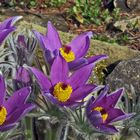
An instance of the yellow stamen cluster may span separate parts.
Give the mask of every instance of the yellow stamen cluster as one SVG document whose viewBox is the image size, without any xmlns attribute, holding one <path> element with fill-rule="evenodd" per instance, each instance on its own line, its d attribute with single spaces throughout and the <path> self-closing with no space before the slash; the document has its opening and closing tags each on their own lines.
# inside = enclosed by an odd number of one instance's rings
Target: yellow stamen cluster
<svg viewBox="0 0 140 140">
<path fill-rule="evenodd" d="M 7 114 L 7 111 L 5 107 L 0 107 L 0 125 L 1 125 L 5 122 Z"/>
<path fill-rule="evenodd" d="M 65 50 L 68 48 L 64 47 L 61 47 L 60 50 L 60 52 L 63 57 L 66 61 L 66 62 L 70 62 L 74 60 L 75 60 L 75 56 L 74 52 L 70 50 L 69 51 Z"/>
<path fill-rule="evenodd" d="M 69 85 L 67 85 L 61 82 L 57 83 L 54 87 L 53 94 L 60 102 L 65 102 L 69 99 L 71 94 L 73 90 L 71 86 Z"/>
<path fill-rule="evenodd" d="M 101 113 L 102 119 L 104 123 L 108 117 L 108 114 L 105 112 L 103 107 L 97 107 L 92 110 L 95 110 Z"/>
</svg>

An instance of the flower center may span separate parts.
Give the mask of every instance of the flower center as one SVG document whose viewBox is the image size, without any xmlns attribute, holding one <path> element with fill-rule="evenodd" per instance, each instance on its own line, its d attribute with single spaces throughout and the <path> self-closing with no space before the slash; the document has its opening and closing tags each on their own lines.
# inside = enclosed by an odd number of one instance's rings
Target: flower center
<svg viewBox="0 0 140 140">
<path fill-rule="evenodd" d="M 5 122 L 7 113 L 7 111 L 5 107 L 0 107 L 0 125 L 1 125 Z"/>
<path fill-rule="evenodd" d="M 62 83 L 64 82 L 61 82 L 57 83 L 54 87 L 53 94 L 58 100 L 62 102 L 66 102 L 70 97 L 71 94 L 73 90 L 71 86 L 68 84 Z"/>
<path fill-rule="evenodd" d="M 95 110 L 101 113 L 102 119 L 104 123 L 108 117 L 108 115 L 104 108 L 102 107 L 97 107 L 92 110 Z"/>
<path fill-rule="evenodd" d="M 62 47 L 60 48 L 60 52 L 64 59 L 68 62 L 70 62 L 74 60 L 75 59 L 75 55 L 73 51 L 72 52 L 71 47 L 67 46 Z"/>
</svg>

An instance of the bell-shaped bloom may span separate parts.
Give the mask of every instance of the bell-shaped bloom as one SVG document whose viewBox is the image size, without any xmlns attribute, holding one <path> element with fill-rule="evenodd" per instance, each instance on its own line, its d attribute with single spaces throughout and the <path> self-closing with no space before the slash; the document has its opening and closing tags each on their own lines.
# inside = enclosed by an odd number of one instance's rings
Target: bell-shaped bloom
<svg viewBox="0 0 140 140">
<path fill-rule="evenodd" d="M 50 74 L 50 78 L 49 78 L 42 73 L 42 72 L 35 68 L 31 67 L 30 68 L 30 69 L 35 76 L 39 85 L 40 85 L 43 95 L 45 96 L 54 103 L 61 106 L 73 106 L 77 105 L 82 102 L 85 97 L 90 93 L 94 91 L 98 90 L 103 87 L 97 86 L 93 84 L 86 84 L 87 80 L 88 80 L 94 66 L 94 64 L 90 64 L 83 67 L 74 72 L 70 75 L 68 67 L 68 63 L 64 60 L 62 56 L 58 55 L 55 59 L 52 65 Z"/>
<path fill-rule="evenodd" d="M 13 81 L 14 89 L 16 89 L 16 90 L 21 88 L 24 87 L 32 85 L 31 84 L 31 78 L 30 74 L 28 70 L 21 66 L 16 69 L 16 73 L 14 77 L 13 76 Z"/>
<path fill-rule="evenodd" d="M 26 83 L 30 82 L 31 78 L 30 80 L 30 76 L 28 70 L 27 70 L 23 67 L 19 67 L 17 70 L 15 78 L 16 80 L 21 82 Z"/>
<path fill-rule="evenodd" d="M 112 134 L 118 132 L 118 130 L 113 124 L 114 122 L 122 120 L 128 118 L 132 117 L 135 114 L 133 113 L 127 114 L 125 113 L 120 109 L 116 107 L 116 105 L 118 102 L 124 91 L 124 90 L 125 89 L 121 88 L 112 93 L 108 94 L 108 90 L 109 90 L 108 86 L 105 86 L 105 87 L 95 101 L 94 97 L 92 97 L 88 102 L 86 108 L 86 114 L 89 121 L 97 130 L 102 132 Z"/>
<path fill-rule="evenodd" d="M 16 126 L 18 121 L 22 118 L 30 111 L 35 107 L 33 104 L 29 103 L 27 103 L 27 100 L 30 95 L 31 91 L 31 88 L 29 87 L 25 87 L 13 93 L 11 97 L 9 97 L 6 101 L 6 89 L 4 79 L 1 74 L 0 77 L 0 91 L 1 89 L 0 98 L 0 131 L 5 131 L 10 129 Z"/>
<path fill-rule="evenodd" d="M 93 56 L 89 58 L 85 58 L 86 55 L 90 45 L 90 38 L 92 37 L 92 33 L 91 31 L 87 32 L 81 34 L 75 38 L 68 44 L 64 45 L 61 41 L 58 33 L 54 26 L 53 26 L 51 22 L 48 22 L 47 30 L 47 34 L 46 35 L 42 35 L 42 34 L 36 31 L 33 31 L 35 35 L 38 39 L 42 48 L 43 49 L 46 60 L 50 65 L 52 64 L 54 59 L 56 56 L 57 52 L 60 52 L 61 56 L 68 62 L 68 65 L 71 70 L 76 69 L 77 69 L 83 66 L 91 63 L 95 63 L 101 60 L 108 58 L 106 55 L 101 55 Z"/>
<path fill-rule="evenodd" d="M 1 23 L 0 24 L 0 43 L 1 45 L 4 40 L 9 34 L 10 33 L 16 29 L 13 25 L 16 21 L 22 18 L 22 16 L 14 16 L 16 17 L 11 17 Z"/>
</svg>

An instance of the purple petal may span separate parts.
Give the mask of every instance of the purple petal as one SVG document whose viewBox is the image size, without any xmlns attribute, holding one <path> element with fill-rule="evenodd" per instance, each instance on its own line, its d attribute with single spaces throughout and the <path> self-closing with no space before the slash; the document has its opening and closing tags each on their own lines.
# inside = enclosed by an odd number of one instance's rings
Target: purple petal
<svg viewBox="0 0 140 140">
<path fill-rule="evenodd" d="M 4 106 L 7 110 L 8 114 L 12 114 L 10 113 L 12 112 L 20 106 L 22 106 L 26 101 L 30 95 L 31 91 L 31 88 L 29 87 L 25 87 L 19 90 L 14 93 L 13 94 L 8 100 L 4 102 Z"/>
<path fill-rule="evenodd" d="M 45 92 L 43 93 L 44 97 L 47 97 L 45 98 L 54 104 L 60 106 L 61 103 L 50 93 L 48 92 Z M 46 100 L 46 102 L 47 102 L 47 101 Z"/>
<path fill-rule="evenodd" d="M 5 99 L 6 91 L 6 90 L 4 78 L 0 73 L 0 106 L 3 105 Z"/>
<path fill-rule="evenodd" d="M 23 35 L 18 35 L 18 37 L 17 41 L 19 45 L 25 47 L 23 48 L 27 48 L 27 45 L 25 40 L 25 36 Z"/>
<path fill-rule="evenodd" d="M 93 96 L 87 101 L 86 108 L 86 113 L 87 117 L 91 112 L 92 108 L 91 106 L 94 100 L 95 100 L 94 96 Z"/>
<path fill-rule="evenodd" d="M 100 131 L 105 133 L 112 134 L 117 133 L 119 131 L 112 125 L 99 125 L 101 126 L 97 126 L 96 129 Z"/>
<path fill-rule="evenodd" d="M 103 100 L 106 96 L 109 90 L 109 87 L 106 85 L 98 96 L 97 99 L 95 99 L 93 103 L 90 105 L 90 109 L 91 109 L 97 106 L 101 106 L 101 103 L 104 103 Z"/>
<path fill-rule="evenodd" d="M 16 123 L 12 123 L 14 124 L 2 125 L 0 127 L 0 131 L 2 132 L 7 131 L 11 129 L 12 129 L 18 125 Z"/>
<path fill-rule="evenodd" d="M 15 79 L 22 82 L 26 83 L 30 82 L 30 76 L 28 70 L 27 70 L 23 67 L 19 67 L 17 70 Z"/>
<path fill-rule="evenodd" d="M 88 95 L 92 92 L 94 92 L 101 89 L 102 87 L 92 84 L 86 84 L 88 85 L 83 85 L 83 86 L 76 89 L 71 95 L 70 99 L 71 101 L 82 100 Z"/>
<path fill-rule="evenodd" d="M 81 34 L 72 40 L 72 41 L 67 45 L 71 47 L 73 52 L 75 53 L 76 57 L 76 58 L 80 58 L 81 57 L 86 55 L 84 54 L 86 54 L 90 44 L 90 41 L 89 41 L 92 35 L 92 32 L 88 32 Z"/>
<path fill-rule="evenodd" d="M 1 45 L 4 40 L 5 38 L 6 40 L 6 38 L 9 34 L 11 32 L 15 30 L 15 28 L 13 27 L 11 28 L 2 30 L 1 32 L 0 30 L 0 43 Z"/>
<path fill-rule="evenodd" d="M 90 45 L 90 41 L 88 37 L 86 37 L 86 39 L 85 44 L 84 44 L 80 47 L 79 48 L 77 51 L 77 46 L 73 47 L 72 50 L 74 53 L 76 57 L 77 58 L 84 57 L 86 55 Z"/>
<path fill-rule="evenodd" d="M 109 109 L 111 110 L 107 111 L 108 117 L 106 121 L 106 123 L 108 123 L 115 119 L 116 118 L 120 116 L 126 115 L 125 114 L 121 109 L 115 108 L 111 108 Z"/>
<path fill-rule="evenodd" d="M 64 106 L 71 108 L 72 109 L 78 108 L 77 107 L 82 105 L 86 102 L 82 101 L 77 102 L 79 101 L 68 101 L 61 104 L 62 108 Z"/>
<path fill-rule="evenodd" d="M 101 124 L 102 123 L 103 123 L 102 117 L 100 112 L 95 110 L 93 111 L 92 112 L 87 115 L 89 116 L 87 116 L 93 126 L 95 127 Z"/>
<path fill-rule="evenodd" d="M 50 67 L 51 66 L 53 62 L 55 57 L 56 57 L 53 52 L 47 49 L 46 48 L 45 52 L 44 56 L 45 54 L 45 59 L 48 64 L 49 62 Z"/>
<path fill-rule="evenodd" d="M 47 93 L 43 93 L 44 97 L 46 97 L 46 102 L 48 100 L 54 104 L 60 107 L 64 107 L 65 106 L 73 108 L 76 108 L 78 106 L 84 104 L 81 102 L 69 101 L 65 102 L 61 102 L 56 99 L 58 98 L 55 98 L 51 93 L 45 92 Z"/>
<path fill-rule="evenodd" d="M 73 61 L 68 63 L 69 69 L 71 70 L 75 70 L 79 69 L 85 65 L 89 63 L 88 62 L 86 58 L 81 58 L 77 59 Z"/>
<path fill-rule="evenodd" d="M 45 44 L 45 40 L 47 40 L 47 37 L 42 35 L 42 34 L 34 30 L 33 31 L 34 34 L 38 40 L 40 44 L 40 46 L 44 51 L 46 47 L 47 49 L 47 46 Z"/>
<path fill-rule="evenodd" d="M 48 32 L 47 30 L 48 45 L 47 43 L 46 45 L 51 47 L 52 49 L 53 50 L 58 49 L 62 47 L 62 44 L 58 33 L 56 29 L 49 20 L 47 28 Z"/>
<path fill-rule="evenodd" d="M 33 67 L 29 67 L 29 68 L 33 74 L 34 74 L 36 78 L 38 83 L 43 91 L 48 91 L 51 87 L 52 86 L 49 80 L 48 80 L 47 76 L 44 75 L 44 73 Z"/>
<path fill-rule="evenodd" d="M 66 82 L 68 75 L 68 64 L 62 57 L 58 55 L 55 59 L 52 65 L 51 70 L 51 75 L 50 73 L 51 77 L 51 81 L 53 85 L 54 85 L 59 82 Z"/>
<path fill-rule="evenodd" d="M 93 68 L 95 66 L 92 64 L 88 65 L 87 65 L 74 72 L 68 80 L 68 82 L 69 82 L 73 89 L 74 90 L 80 86 L 84 85 L 86 83 L 90 76 Z"/>
<path fill-rule="evenodd" d="M 100 61 L 108 58 L 108 56 L 106 55 L 96 55 L 94 56 L 93 56 L 89 58 L 87 58 L 88 64 L 92 63 L 96 63 Z"/>
<path fill-rule="evenodd" d="M 118 121 L 127 119 L 132 117 L 136 114 L 134 113 L 128 113 L 130 114 L 125 114 L 121 116 L 119 116 L 113 119 L 110 123 L 112 123 Z"/>
<path fill-rule="evenodd" d="M 104 98 L 103 100 L 104 104 L 103 102 L 105 109 L 106 107 L 106 111 L 107 110 L 116 106 L 117 102 L 119 102 L 119 100 L 121 97 L 124 91 L 124 88 L 121 88 L 112 93 L 106 96 L 105 100 Z"/>
<path fill-rule="evenodd" d="M 24 104 L 18 107 L 17 109 L 13 110 L 14 111 L 9 114 L 8 115 L 6 120 L 4 124 L 8 125 L 6 124 L 12 124 L 17 122 L 22 118 L 30 111 L 34 108 L 35 108 L 35 106 L 29 103 L 25 103 L 27 104 Z"/>
<path fill-rule="evenodd" d="M 2 30 L 6 28 L 11 28 L 9 27 L 13 26 L 13 24 L 17 21 L 23 17 L 21 16 L 13 16 L 15 17 L 11 17 L 7 19 L 0 24 L 0 30 Z"/>
</svg>

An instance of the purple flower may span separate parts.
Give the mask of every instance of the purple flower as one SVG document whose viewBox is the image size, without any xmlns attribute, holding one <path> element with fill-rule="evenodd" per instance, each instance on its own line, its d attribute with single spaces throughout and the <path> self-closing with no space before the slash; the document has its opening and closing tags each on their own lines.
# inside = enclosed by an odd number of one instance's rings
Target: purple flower
<svg viewBox="0 0 140 140">
<path fill-rule="evenodd" d="M 17 90 L 23 87 L 30 86 L 31 84 L 31 78 L 30 74 L 28 70 L 21 66 L 17 68 L 15 76 L 14 75 L 12 82 L 13 80 L 13 86 L 15 90 Z"/>
<path fill-rule="evenodd" d="M 118 130 L 116 128 L 112 123 L 131 117 L 135 114 L 133 113 L 128 114 L 124 113 L 121 109 L 115 107 L 123 93 L 124 89 L 123 88 L 119 89 L 114 92 L 109 94 L 108 96 L 108 89 L 109 89 L 107 85 L 102 92 L 100 94 L 96 100 L 95 100 L 93 96 L 88 102 L 86 108 L 86 114 L 88 119 L 93 126 L 98 130 L 102 132 L 108 133 L 112 134 L 118 132 Z"/>
<path fill-rule="evenodd" d="M 69 67 L 71 70 L 80 68 L 81 67 L 87 64 L 94 63 L 95 63 L 98 61 L 108 58 L 106 55 L 100 55 L 94 56 L 90 58 L 85 58 L 85 56 L 89 48 L 90 44 L 90 39 L 92 36 L 92 32 L 86 32 L 81 34 L 72 40 L 69 44 L 65 45 L 63 45 L 61 41 L 58 33 L 54 26 L 53 26 L 51 22 L 48 22 L 48 26 L 47 28 L 48 30 L 46 35 L 43 35 L 36 31 L 34 31 L 35 36 L 37 37 L 44 52 L 46 60 L 49 64 L 52 64 L 54 59 L 55 58 L 58 51 L 59 51 L 61 55 L 68 63 Z"/>
<path fill-rule="evenodd" d="M 55 59 L 52 65 L 50 75 L 50 79 L 46 76 L 40 71 L 35 68 L 31 67 L 30 68 L 30 69 L 35 76 L 41 88 L 43 95 L 45 96 L 54 103 L 61 106 L 71 106 L 76 105 L 82 102 L 83 99 L 90 93 L 101 88 L 100 86 L 97 86 L 93 84 L 86 84 L 87 81 L 91 73 L 94 66 L 94 64 L 90 64 L 85 66 L 74 72 L 70 75 L 68 68 L 68 63 L 61 57 L 63 56 L 58 55 Z"/>
<path fill-rule="evenodd" d="M 31 91 L 30 87 L 26 87 L 19 90 L 14 93 L 13 94 L 13 95 L 6 100 L 5 98 L 6 94 L 6 89 L 4 79 L 1 74 L 0 77 L 0 88 L 1 92 L 0 97 L 0 131 L 6 131 L 16 126 L 17 122 L 22 118 L 30 111 L 34 108 L 34 105 L 30 104 L 32 103 L 27 103 L 27 100 L 30 95 Z"/>
<path fill-rule="evenodd" d="M 0 43 L 1 45 L 4 40 L 9 34 L 10 33 L 16 29 L 13 25 L 16 21 L 22 18 L 22 16 L 14 16 L 16 17 L 11 17 L 1 23 L 0 24 Z"/>
</svg>

